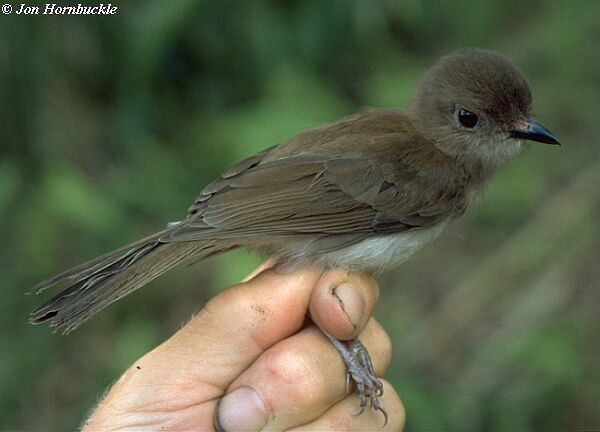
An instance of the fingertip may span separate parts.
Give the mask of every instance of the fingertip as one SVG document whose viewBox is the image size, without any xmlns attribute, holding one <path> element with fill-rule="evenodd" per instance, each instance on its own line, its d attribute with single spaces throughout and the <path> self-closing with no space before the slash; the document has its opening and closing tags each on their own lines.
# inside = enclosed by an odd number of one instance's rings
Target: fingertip
<svg viewBox="0 0 600 432">
<path fill-rule="evenodd" d="M 355 338 L 361 333 L 371 316 L 378 299 L 379 293 L 378 285 L 371 276 L 365 273 L 351 273 L 340 270 L 332 270 L 322 275 L 316 285 L 311 297 L 310 310 L 312 318 L 319 327 L 341 340 L 347 340 Z"/>
<path fill-rule="evenodd" d="M 373 307 L 376 305 L 379 299 L 380 290 L 377 282 L 370 273 L 364 272 L 359 273 L 350 273 L 351 279 L 355 280 L 356 285 L 359 286 L 366 298 L 369 304 Z"/>
<path fill-rule="evenodd" d="M 215 428 L 218 431 L 259 431 L 266 425 L 269 417 L 268 409 L 261 395 L 254 388 L 246 386 L 242 386 L 225 395 L 218 403 L 214 418 Z"/>
</svg>

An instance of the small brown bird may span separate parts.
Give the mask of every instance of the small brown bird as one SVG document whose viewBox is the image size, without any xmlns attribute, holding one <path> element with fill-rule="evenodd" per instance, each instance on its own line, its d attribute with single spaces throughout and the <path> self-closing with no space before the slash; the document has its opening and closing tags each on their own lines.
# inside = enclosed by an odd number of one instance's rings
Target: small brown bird
<svg viewBox="0 0 600 432">
<path fill-rule="evenodd" d="M 479 199 L 485 183 L 498 168 L 518 155 L 527 140 L 559 145 L 558 139 L 531 118 L 532 96 L 526 79 L 508 59 L 492 51 L 469 49 L 444 57 L 426 74 L 408 107 L 403 110 L 367 110 L 298 135 L 288 141 L 264 151 L 236 165 L 202 190 L 183 221 L 171 225 L 165 230 L 64 272 L 38 285 L 33 292 L 39 293 L 56 284 L 66 284 L 65 289 L 30 315 L 33 324 L 48 322 L 67 333 L 113 302 L 139 288 L 185 259 L 206 257 L 240 247 L 265 251 L 278 259 L 298 265 L 318 265 L 325 269 L 336 267 L 361 271 L 378 271 L 397 265 L 439 234 L 449 221 L 461 215 Z M 385 413 L 378 401 L 382 387 L 360 342 L 342 343 L 328 336 L 342 355 L 360 395 L 362 412 L 370 399 L 372 407 Z"/>
</svg>

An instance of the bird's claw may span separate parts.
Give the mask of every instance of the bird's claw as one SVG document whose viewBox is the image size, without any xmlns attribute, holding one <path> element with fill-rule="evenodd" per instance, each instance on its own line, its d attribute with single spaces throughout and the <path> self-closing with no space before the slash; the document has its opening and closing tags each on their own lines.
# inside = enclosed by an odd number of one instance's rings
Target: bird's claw
<svg viewBox="0 0 600 432">
<path fill-rule="evenodd" d="M 359 410 L 355 415 L 360 415 L 364 413 L 370 401 L 371 408 L 382 413 L 384 417 L 384 422 L 383 427 L 387 426 L 388 418 L 387 413 L 378 399 L 383 395 L 383 384 L 377 377 L 367 350 L 358 339 L 348 343 L 339 341 L 329 334 L 325 333 L 340 353 L 347 368 L 346 379 L 346 391 L 349 392 L 349 385 L 350 381 L 354 382 L 359 399 Z"/>
</svg>

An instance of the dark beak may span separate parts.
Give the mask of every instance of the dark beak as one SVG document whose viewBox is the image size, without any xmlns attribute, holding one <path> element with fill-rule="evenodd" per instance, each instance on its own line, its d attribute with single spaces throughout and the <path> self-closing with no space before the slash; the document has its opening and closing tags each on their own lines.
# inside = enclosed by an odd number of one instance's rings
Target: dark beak
<svg viewBox="0 0 600 432">
<path fill-rule="evenodd" d="M 514 129 L 510 133 L 510 137 L 525 139 L 542 143 L 554 145 L 560 145 L 558 138 L 553 135 L 550 131 L 532 119 L 525 119 L 515 125 Z"/>
</svg>

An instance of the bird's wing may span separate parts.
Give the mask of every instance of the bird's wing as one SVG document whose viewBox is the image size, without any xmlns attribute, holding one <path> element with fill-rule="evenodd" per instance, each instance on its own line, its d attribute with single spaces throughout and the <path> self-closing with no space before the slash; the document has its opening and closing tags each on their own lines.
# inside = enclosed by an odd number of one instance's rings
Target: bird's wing
<svg viewBox="0 0 600 432">
<path fill-rule="evenodd" d="M 265 161 L 268 151 L 247 160 L 225 173 L 222 177 L 205 188 L 190 209 L 190 216 L 161 241 L 188 241 L 212 238 L 235 238 L 265 234 L 279 236 L 312 234 L 321 236 L 378 232 L 397 232 L 431 225 L 446 217 L 455 210 L 454 200 L 449 199 L 455 192 L 444 190 L 431 192 L 426 175 L 406 160 L 382 160 L 376 157 L 366 158 L 356 156 L 336 157 L 305 153 Z M 388 135 L 370 139 L 369 146 L 392 145 L 397 136 Z"/>
</svg>

